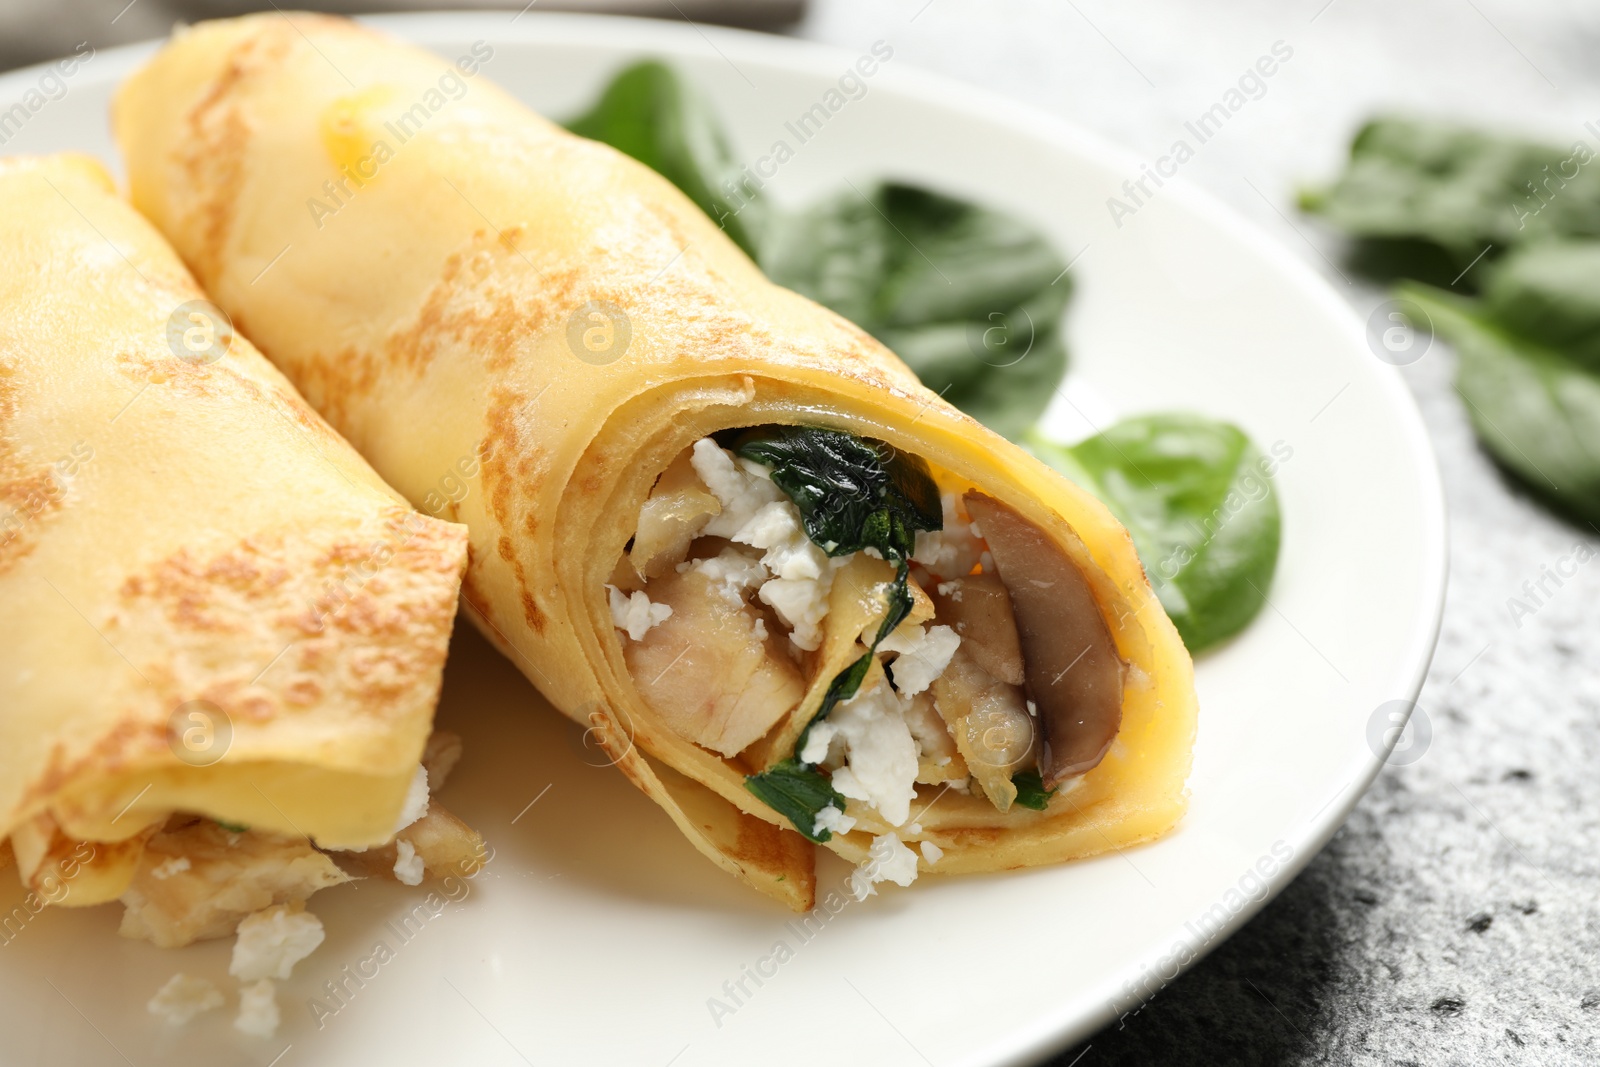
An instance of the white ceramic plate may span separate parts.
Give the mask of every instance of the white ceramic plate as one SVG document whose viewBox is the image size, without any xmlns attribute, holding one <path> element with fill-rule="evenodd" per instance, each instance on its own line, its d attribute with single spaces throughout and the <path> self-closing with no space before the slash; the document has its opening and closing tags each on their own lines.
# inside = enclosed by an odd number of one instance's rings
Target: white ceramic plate
<svg viewBox="0 0 1600 1067">
<path fill-rule="evenodd" d="M 1053 869 L 923 882 L 844 909 L 813 933 L 703 861 L 653 806 L 604 763 L 513 669 L 463 626 L 452 650 L 440 719 L 466 736 L 466 756 L 444 799 L 492 840 L 495 858 L 482 875 L 402 927 L 421 893 L 373 883 L 331 890 L 313 901 L 330 937 L 279 992 L 285 1025 L 270 1042 L 236 1035 L 229 1009 L 164 1033 L 143 1003 L 175 969 L 226 981 L 227 942 L 168 952 L 115 936 L 119 908 L 46 912 L 0 935 L 0 1059 L 41 1064 L 590 1064 L 998 1065 L 1025 1062 L 1082 1037 L 1127 1010 L 1249 918 L 1327 841 L 1382 763 L 1366 738 L 1375 708 L 1416 696 L 1438 629 L 1447 566 L 1442 493 L 1421 421 L 1396 371 L 1373 357 L 1349 308 L 1306 267 L 1206 196 L 1173 181 L 1118 229 L 1105 204 L 1139 168 L 1134 159 L 1057 120 L 890 60 L 804 145 L 784 126 L 818 102 L 858 56 L 775 38 L 668 23 L 508 13 L 388 17 L 379 24 L 454 59 L 480 39 L 495 48 L 485 73 L 549 115 L 574 114 L 624 60 L 663 55 L 712 93 L 743 157 L 755 161 L 781 139 L 797 150 L 768 188 L 790 202 L 886 173 L 924 182 L 1013 211 L 1045 228 L 1071 258 L 1078 289 L 1068 312 L 1073 387 L 1051 412 L 1063 433 L 1133 411 L 1186 407 L 1237 421 L 1263 445 L 1293 450 L 1276 477 L 1285 519 L 1282 557 L 1269 608 L 1242 637 L 1197 664 L 1202 712 L 1189 815 L 1175 833 L 1154 845 Z M 75 149 L 114 159 L 106 118 L 111 90 L 150 48 L 96 54 L 2 146 L 5 153 Z M 2 107 L 41 83 L 37 68 L 0 77 Z M 848 870 L 828 856 L 819 868 L 819 896 L 842 885 Z M 7 875 L 0 911 L 22 901 Z M 381 941 L 393 958 L 370 963 Z"/>
</svg>

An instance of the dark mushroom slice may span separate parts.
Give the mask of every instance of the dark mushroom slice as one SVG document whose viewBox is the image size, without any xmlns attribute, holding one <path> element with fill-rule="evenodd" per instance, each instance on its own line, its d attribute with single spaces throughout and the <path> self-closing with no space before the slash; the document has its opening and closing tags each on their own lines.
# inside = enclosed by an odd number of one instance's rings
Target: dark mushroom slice
<svg viewBox="0 0 1600 1067">
<path fill-rule="evenodd" d="M 1027 693 L 1037 707 L 1041 737 L 1039 769 L 1045 788 L 1051 789 L 1096 767 L 1103 758 L 1120 728 L 1124 667 L 1090 585 L 1074 562 L 1040 529 L 1004 503 L 974 490 L 964 494 L 965 505 L 987 544 L 1000 578 L 1010 595 L 1021 644 Z"/>
</svg>

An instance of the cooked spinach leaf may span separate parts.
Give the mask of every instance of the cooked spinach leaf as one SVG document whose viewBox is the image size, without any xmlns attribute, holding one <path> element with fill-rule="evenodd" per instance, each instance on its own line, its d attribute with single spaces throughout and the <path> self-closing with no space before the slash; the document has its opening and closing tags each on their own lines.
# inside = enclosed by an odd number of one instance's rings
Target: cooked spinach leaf
<svg viewBox="0 0 1600 1067">
<path fill-rule="evenodd" d="M 821 427 L 775 426 L 759 428 L 741 435 L 734 447 L 736 454 L 771 467 L 773 482 L 788 495 L 800 511 L 808 537 L 831 556 L 844 556 L 871 546 L 891 560 L 907 560 L 914 550 L 916 530 L 941 530 L 942 514 L 939 491 L 924 460 L 898 452 L 883 442 Z"/>
<path fill-rule="evenodd" d="M 1036 438 L 1029 444 L 1041 458 L 1103 500 L 1128 530 L 1158 596 L 1192 654 L 1216 644 L 1241 630 L 1261 609 L 1275 569 L 1280 543 L 1281 515 L 1271 477 L 1280 462 L 1293 453 L 1286 445 L 1274 446 L 1272 457 L 1261 454 L 1243 431 L 1227 423 L 1192 414 L 1168 413 L 1129 418 L 1071 447 Z"/>
<path fill-rule="evenodd" d="M 683 191 L 753 258 L 767 209 L 757 187 L 735 158 L 722 126 L 707 99 L 697 89 L 659 61 L 648 60 L 634 64 L 616 75 L 591 110 L 567 124 L 572 133 L 611 145 L 655 170 Z"/>
<path fill-rule="evenodd" d="M 1029 809 L 1041 811 L 1046 809 L 1050 799 L 1058 790 L 1044 788 L 1041 775 L 1036 771 L 1024 771 L 1012 776 L 1012 783 L 1018 792 L 1013 803 Z"/>
<path fill-rule="evenodd" d="M 1499 249 L 1555 236 L 1600 236 L 1600 167 L 1593 166 L 1593 151 L 1581 141 L 1565 149 L 1503 136 L 1445 121 L 1387 116 L 1368 122 L 1352 141 L 1347 168 L 1330 188 L 1301 193 L 1301 209 L 1318 214 L 1356 237 L 1378 239 L 1421 239 L 1444 247 L 1463 267 L 1492 243 Z"/>
<path fill-rule="evenodd" d="M 1459 357 L 1456 386 L 1480 439 L 1502 466 L 1515 474 L 1536 494 L 1561 511 L 1584 522 L 1600 522 L 1600 377 L 1562 350 L 1521 335 L 1495 316 L 1496 302 L 1472 300 L 1416 284 L 1397 288 L 1397 294 L 1416 302 L 1428 314 L 1438 335 L 1451 342 Z"/>
<path fill-rule="evenodd" d="M 788 818 L 799 832 L 812 841 L 824 843 L 831 839 L 832 832 L 824 828 L 818 833 L 813 831 L 818 813 L 831 804 L 843 813 L 847 800 L 833 788 L 828 778 L 819 772 L 789 759 L 781 761 L 763 773 L 749 776 L 745 779 L 745 788 L 771 808 Z"/>
<path fill-rule="evenodd" d="M 848 190 L 793 215 L 775 218 L 758 257 L 770 278 L 829 307 L 878 337 L 914 370 L 925 384 L 956 406 L 1007 437 L 1019 437 L 1039 418 L 1058 386 L 1067 362 L 1059 324 L 1071 290 L 1064 263 L 1041 233 L 1012 216 L 906 184 L 885 182 Z"/>
<path fill-rule="evenodd" d="M 771 426 L 744 432 L 734 444 L 735 454 L 770 467 L 773 482 L 797 505 L 809 538 L 832 557 L 871 548 L 896 565 L 896 577 L 890 588 L 888 611 L 873 639 L 870 649 L 832 680 L 819 708 L 798 738 L 796 753 L 804 749 L 811 726 L 825 718 L 838 703 L 854 696 L 870 668 L 876 646 L 906 618 L 913 606 L 909 586 L 909 560 L 915 548 L 915 532 L 942 529 L 942 510 L 938 488 L 924 460 L 898 452 L 883 442 L 821 427 Z M 766 799 L 756 784 L 786 765 L 777 780 L 781 785 L 799 772 L 813 774 L 794 756 L 766 772 L 746 778 L 747 788 Z M 775 804 L 808 837 L 810 826 Z"/>
</svg>

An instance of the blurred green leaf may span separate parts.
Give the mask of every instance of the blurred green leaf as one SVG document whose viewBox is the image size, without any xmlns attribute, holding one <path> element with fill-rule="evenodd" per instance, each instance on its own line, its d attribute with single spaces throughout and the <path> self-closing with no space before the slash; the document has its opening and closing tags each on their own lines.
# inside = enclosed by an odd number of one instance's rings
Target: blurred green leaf
<svg viewBox="0 0 1600 1067">
<path fill-rule="evenodd" d="M 1433 331 L 1453 344 L 1459 357 L 1456 386 L 1480 439 L 1499 462 L 1555 508 L 1585 523 L 1600 521 L 1600 378 L 1562 351 L 1518 334 L 1492 317 L 1493 306 L 1415 283 L 1398 287 L 1397 295 L 1417 302 L 1430 318 Z"/>
<path fill-rule="evenodd" d="M 1303 192 L 1300 206 L 1356 237 L 1376 239 L 1421 239 L 1445 248 L 1459 267 L 1465 267 L 1491 243 L 1499 249 L 1556 236 L 1600 236 L 1600 166 L 1595 165 L 1592 150 L 1582 142 L 1563 148 L 1502 136 L 1446 121 L 1387 116 L 1371 120 L 1353 140 L 1346 169 L 1330 188 Z"/>
</svg>

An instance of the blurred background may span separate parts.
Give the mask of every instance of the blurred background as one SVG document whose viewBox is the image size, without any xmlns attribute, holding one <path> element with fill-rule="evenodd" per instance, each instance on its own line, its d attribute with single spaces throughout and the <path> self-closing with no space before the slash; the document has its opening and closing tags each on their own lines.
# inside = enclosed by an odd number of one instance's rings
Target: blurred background
<svg viewBox="0 0 1600 1067">
<path fill-rule="evenodd" d="M 1600 549 L 1600 531 L 1570 506 L 1554 512 L 1486 455 L 1453 388 L 1455 354 L 1441 342 L 1402 368 L 1434 439 L 1451 507 L 1451 578 L 1443 634 L 1420 704 L 1432 737 L 1407 740 L 1328 848 L 1250 924 L 1132 1017 L 1057 1059 L 1058 1065 L 1169 1063 L 1600 1063 L 1600 596 L 1600 567 L 1577 569 L 1529 614 L 1516 611 L 1526 586 L 1580 546 Z M 1331 182 L 1342 170 L 1356 129 L 1379 111 L 1443 117 L 1563 147 L 1582 140 L 1600 152 L 1600 6 L 1555 0 L 1286 0 L 1192 4 L 1171 0 L 782 0 L 559 3 L 535 0 L 531 10 L 599 10 L 763 28 L 860 51 L 879 38 L 893 42 L 896 58 L 1065 117 L 1154 160 L 1275 41 L 1294 50 L 1261 98 L 1240 112 L 1182 172 L 1302 256 L 1366 319 L 1390 294 L 1353 256 L 1349 239 L 1296 206 L 1299 189 Z M 0 0 L 0 69 L 164 35 L 173 23 L 267 7 L 242 0 Z M 450 7 L 438 0 L 327 7 L 346 12 Z"/>
</svg>

